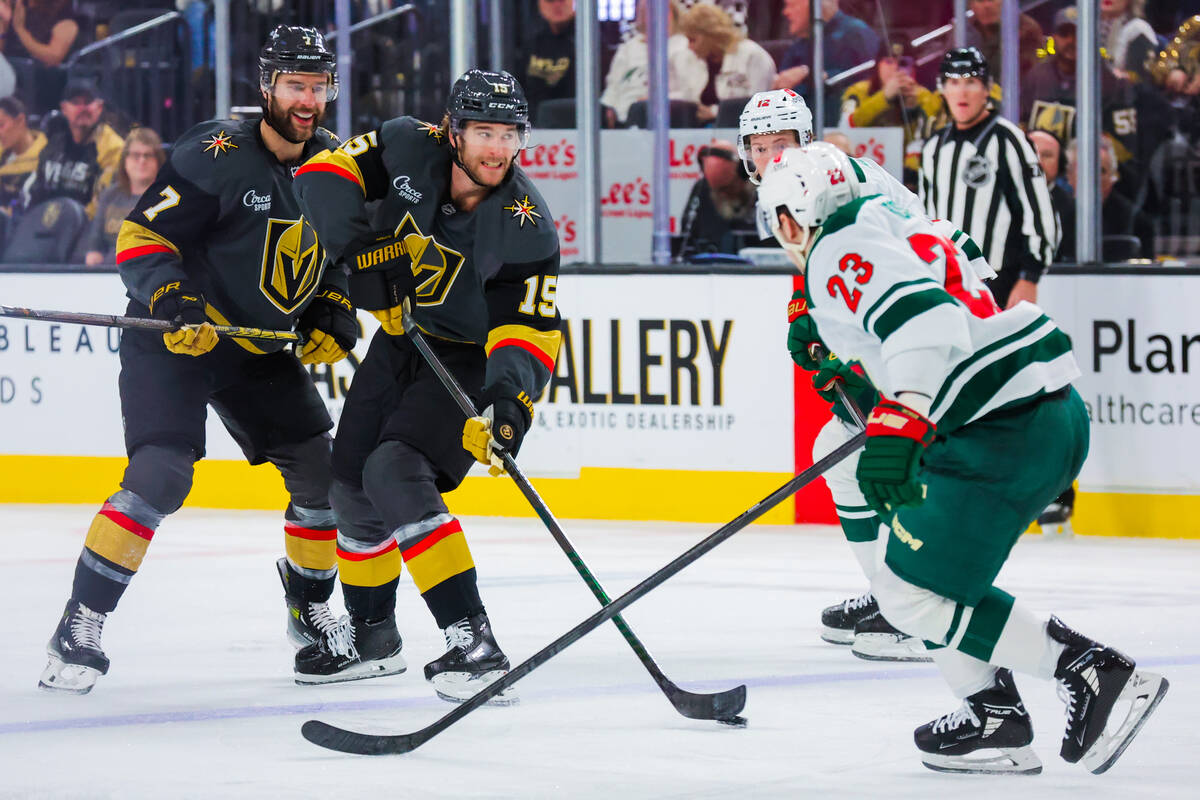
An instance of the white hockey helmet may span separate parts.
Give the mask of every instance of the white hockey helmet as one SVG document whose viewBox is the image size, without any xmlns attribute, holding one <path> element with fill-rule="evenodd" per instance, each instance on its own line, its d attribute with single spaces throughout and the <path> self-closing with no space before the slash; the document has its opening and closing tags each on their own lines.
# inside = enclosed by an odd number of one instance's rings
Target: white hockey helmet
<svg viewBox="0 0 1200 800">
<path fill-rule="evenodd" d="M 834 148 L 840 159 L 822 143 L 815 143 L 804 148 L 790 148 L 776 157 L 767 168 L 758 191 L 757 217 L 761 227 L 765 224 L 799 267 L 803 266 L 813 239 L 813 230 L 822 226 L 832 214 L 855 198 L 854 182 L 846 171 L 849 166 L 844 153 Z M 780 211 L 786 211 L 801 229 L 803 236 L 800 242 L 786 241 L 781 235 L 779 217 Z"/>
<path fill-rule="evenodd" d="M 738 153 L 752 182 L 757 185 L 761 178 L 756 173 L 756 169 L 750 154 L 749 135 L 796 131 L 798 147 L 811 143 L 813 136 L 813 117 L 803 98 L 792 89 L 780 89 L 755 93 L 744 108 L 739 120 L 739 132 L 737 142 Z"/>
<path fill-rule="evenodd" d="M 815 141 L 801 148 L 789 148 L 797 153 L 804 153 L 803 158 L 818 162 L 831 175 L 841 174 L 846 180 L 837 184 L 839 195 L 838 207 L 860 196 L 860 184 L 853 177 L 853 168 L 847 155 L 841 149 L 830 143 L 821 141 Z M 772 223 L 776 216 L 773 210 L 779 206 L 772 206 L 769 214 L 756 213 L 756 222 L 760 239 L 766 239 L 774 234 Z M 772 170 L 773 162 L 768 167 L 768 171 Z M 762 197 L 761 187 L 758 196 Z M 841 195 L 844 188 L 845 196 Z M 802 157 L 796 156 L 794 160 Z"/>
</svg>

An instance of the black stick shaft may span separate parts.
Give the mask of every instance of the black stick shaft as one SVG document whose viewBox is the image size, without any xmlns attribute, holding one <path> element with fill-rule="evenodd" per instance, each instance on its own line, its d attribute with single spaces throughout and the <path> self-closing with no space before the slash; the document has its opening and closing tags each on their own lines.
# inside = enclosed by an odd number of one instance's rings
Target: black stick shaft
<svg viewBox="0 0 1200 800">
<path fill-rule="evenodd" d="M 173 322 L 165 320 L 79 312 L 68 312 L 0 306 L 0 316 L 48 321 L 167 332 L 177 330 L 180 326 Z M 213 325 L 217 334 L 234 338 L 302 343 L 305 339 L 299 332 L 281 331 L 242 326 Z"/>
<path fill-rule="evenodd" d="M 666 676 L 643 644 L 621 616 L 613 616 L 613 622 L 658 685 L 666 692 L 677 709 L 686 716 L 704 719 L 726 719 L 739 713 L 744 705 L 745 689 L 740 687 L 715 695 L 696 695 L 681 692 Z M 504 467 L 598 601 L 604 606 L 612 602 L 605 590 L 586 565 L 549 508 L 509 453 L 502 452 Z M 409 314 L 405 313 L 402 319 L 407 334 L 466 416 L 477 416 L 477 411 L 466 392 L 432 349 Z"/>
<path fill-rule="evenodd" d="M 517 682 L 522 678 L 656 588 L 670 578 L 747 526 L 864 444 L 867 436 L 860 432 L 737 517 L 670 562 L 637 585 L 599 610 L 432 724 L 414 733 L 391 736 L 375 736 L 344 731 L 318 722 L 306 723 L 304 732 L 307 738 L 332 749 L 370 754 L 403 753 L 415 749 Z"/>
</svg>

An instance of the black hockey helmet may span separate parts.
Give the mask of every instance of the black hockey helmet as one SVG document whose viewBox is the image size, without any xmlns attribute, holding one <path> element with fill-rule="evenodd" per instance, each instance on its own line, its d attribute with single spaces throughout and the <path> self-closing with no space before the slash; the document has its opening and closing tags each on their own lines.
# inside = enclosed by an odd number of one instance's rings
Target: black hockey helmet
<svg viewBox="0 0 1200 800">
<path fill-rule="evenodd" d="M 980 79 L 986 85 L 990 84 L 991 78 L 988 62 L 979 49 L 973 46 L 961 48 L 955 48 L 948 51 L 944 55 L 939 68 L 938 79 L 939 87 L 946 78 L 962 78 L 975 77 Z"/>
<path fill-rule="evenodd" d="M 530 131 L 528 103 L 523 89 L 515 77 L 506 71 L 495 72 L 472 68 L 456 80 L 449 95 L 447 110 L 452 131 L 461 131 L 464 122 L 471 120 L 515 125 L 522 140 L 521 148 L 527 145 Z"/>
<path fill-rule="evenodd" d="M 269 94 L 279 73 L 327 74 L 329 81 L 329 87 L 326 99 L 329 103 L 336 98 L 339 86 L 334 52 L 329 49 L 323 35 L 313 27 L 279 25 L 272 30 L 261 50 L 259 58 L 260 74 L 260 87 Z"/>
</svg>

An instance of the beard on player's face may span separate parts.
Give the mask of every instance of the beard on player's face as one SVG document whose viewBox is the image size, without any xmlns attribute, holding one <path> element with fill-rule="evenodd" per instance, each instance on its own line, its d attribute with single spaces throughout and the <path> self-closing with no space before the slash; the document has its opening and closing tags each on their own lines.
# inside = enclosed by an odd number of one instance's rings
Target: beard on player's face
<svg viewBox="0 0 1200 800">
<path fill-rule="evenodd" d="M 302 101 L 293 102 L 287 105 L 273 94 L 267 94 L 265 113 L 267 124 L 289 142 L 296 144 L 302 144 L 312 138 L 318 125 L 323 121 L 325 109 L 324 104 Z"/>
</svg>

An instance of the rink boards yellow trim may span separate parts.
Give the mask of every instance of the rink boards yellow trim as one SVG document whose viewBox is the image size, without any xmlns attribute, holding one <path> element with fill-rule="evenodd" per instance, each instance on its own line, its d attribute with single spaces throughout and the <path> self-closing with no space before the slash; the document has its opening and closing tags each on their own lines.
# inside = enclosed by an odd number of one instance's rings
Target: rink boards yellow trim
<svg viewBox="0 0 1200 800">
<path fill-rule="evenodd" d="M 724 472 L 583 468 L 579 478 L 534 478 L 537 490 L 559 518 L 662 520 L 715 523 L 727 522 L 784 483 L 791 476 L 787 473 L 753 472 Z M 98 506 L 117 489 L 126 461 L 122 458 L 0 455 L 0 503 L 80 503 Z M 1079 492 L 1073 525 L 1077 534 L 1200 539 L 1200 495 L 1132 494 Z M 186 505 L 193 507 L 245 509 L 282 509 L 285 503 L 283 481 L 270 465 L 252 467 L 240 461 L 203 460 L 196 465 L 195 485 Z M 468 516 L 534 517 L 531 509 L 510 479 L 470 476 L 461 488 L 446 496 L 451 513 Z M 785 502 L 760 519 L 767 524 L 792 524 L 794 508 Z"/>
</svg>

